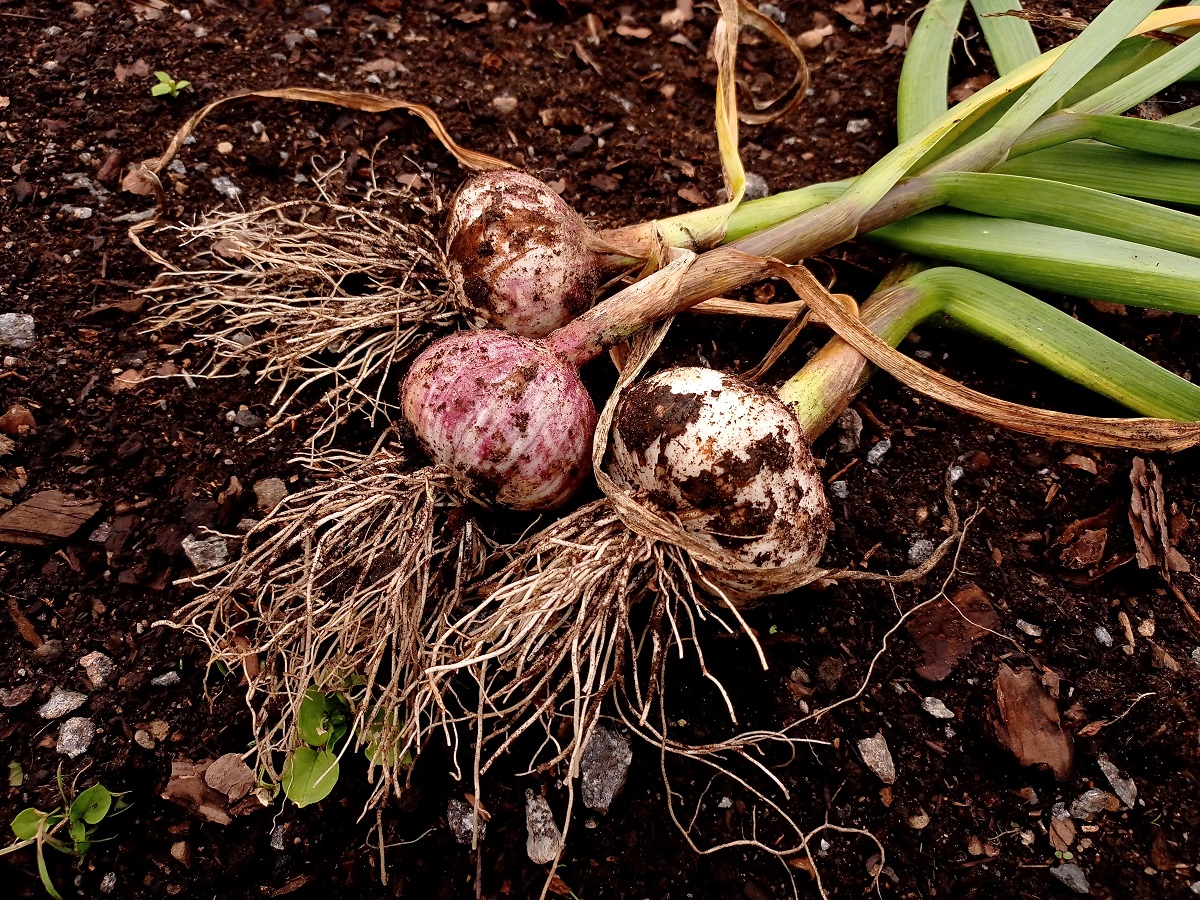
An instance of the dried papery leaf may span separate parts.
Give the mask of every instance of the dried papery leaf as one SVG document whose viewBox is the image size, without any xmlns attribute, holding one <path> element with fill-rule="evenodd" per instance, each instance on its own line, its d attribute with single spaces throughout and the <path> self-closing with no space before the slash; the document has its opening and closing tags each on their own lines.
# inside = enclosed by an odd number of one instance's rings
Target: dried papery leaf
<svg viewBox="0 0 1200 900">
<path fill-rule="evenodd" d="M 790 113 L 804 101 L 809 83 L 809 73 L 803 51 L 797 42 L 779 27 L 775 21 L 761 12 L 750 0 L 739 0 L 743 24 L 759 31 L 786 51 L 796 63 L 797 70 L 790 85 L 776 98 L 766 101 L 753 101 L 756 113 L 740 112 L 738 117 L 746 124 L 765 124 L 776 120 Z"/>
<path fill-rule="evenodd" d="M 1200 445 L 1200 424 L 1145 417 L 1113 418 L 1085 416 L 1038 409 L 983 394 L 930 369 L 889 346 L 856 318 L 849 315 L 820 292 L 813 292 L 810 273 L 774 260 L 771 265 L 773 273 L 787 281 L 799 292 L 803 290 L 811 306 L 840 337 L 873 363 L 910 388 L 959 410 L 1018 432 L 1096 446 L 1112 446 L 1132 449 L 1176 451 Z"/>
<path fill-rule="evenodd" d="M 145 222 L 135 224 L 129 230 L 130 239 L 150 257 L 164 266 L 167 262 L 143 246 L 137 235 L 155 224 L 165 209 L 167 198 L 157 174 L 170 162 L 201 121 L 219 106 L 236 101 L 251 99 L 280 99 L 324 103 L 360 111 L 381 113 L 398 110 L 406 111 L 421 118 L 447 150 L 466 168 L 478 171 L 512 168 L 511 164 L 497 158 L 461 147 L 451 136 L 434 111 L 425 105 L 390 99 L 366 93 L 299 87 L 287 87 L 278 89 L 242 92 L 226 96 L 206 105 L 187 120 L 172 137 L 166 149 L 159 157 L 144 161 L 129 171 L 122 183 L 122 189 L 138 194 L 154 193 L 158 201 L 158 215 Z"/>
</svg>

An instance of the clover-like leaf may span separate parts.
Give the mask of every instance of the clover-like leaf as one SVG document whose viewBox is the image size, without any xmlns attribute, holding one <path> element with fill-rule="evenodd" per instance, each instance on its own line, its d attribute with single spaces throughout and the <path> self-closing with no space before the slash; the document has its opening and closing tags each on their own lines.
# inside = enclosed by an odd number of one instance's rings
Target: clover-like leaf
<svg viewBox="0 0 1200 900">
<path fill-rule="evenodd" d="M 337 781 L 339 773 L 339 765 L 336 755 L 328 750 L 317 750 L 307 746 L 302 746 L 295 749 L 285 763 L 282 778 L 282 786 L 286 796 L 300 808 L 321 801 L 329 795 Z"/>
</svg>

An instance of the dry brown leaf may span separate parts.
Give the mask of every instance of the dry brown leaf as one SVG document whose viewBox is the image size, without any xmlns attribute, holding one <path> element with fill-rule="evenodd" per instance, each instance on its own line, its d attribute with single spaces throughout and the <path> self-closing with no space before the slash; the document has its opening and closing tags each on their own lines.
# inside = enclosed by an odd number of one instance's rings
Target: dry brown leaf
<svg viewBox="0 0 1200 900">
<path fill-rule="evenodd" d="M 995 80 L 990 74 L 981 74 L 966 79 L 953 87 L 948 93 L 948 99 L 953 103 L 962 102 Z"/>
<path fill-rule="evenodd" d="M 204 779 L 207 786 L 227 796 L 230 802 L 235 802 L 248 794 L 255 784 L 255 774 L 238 753 L 228 753 L 218 758 L 209 765 L 204 774 Z"/>
<path fill-rule="evenodd" d="M 1096 463 L 1093 459 L 1077 454 L 1070 454 L 1062 461 L 1065 465 L 1094 475 L 1098 473 Z"/>
<path fill-rule="evenodd" d="M 676 0 L 676 6 L 673 10 L 663 13 L 660 19 L 660 23 L 663 27 L 675 29 L 692 20 L 694 13 L 694 5 L 693 0 Z"/>
<path fill-rule="evenodd" d="M 130 369 L 122 372 L 114 378 L 110 390 L 114 393 L 116 393 L 136 387 L 143 379 L 142 374 L 137 370 Z"/>
<path fill-rule="evenodd" d="M 1055 851 L 1064 852 L 1069 850 L 1073 844 L 1076 836 L 1076 830 L 1073 820 L 1069 817 L 1065 816 L 1061 818 L 1051 818 L 1049 833 L 1050 843 Z"/>
<path fill-rule="evenodd" d="M 128 66 L 117 64 L 114 68 L 114 75 L 119 83 L 124 83 L 129 76 L 146 77 L 150 75 L 150 68 L 144 59 L 139 59 Z"/>
<path fill-rule="evenodd" d="M 389 57 L 382 57 L 362 64 L 357 67 L 356 71 L 361 74 L 378 73 L 382 73 L 389 74 L 397 72 L 403 68 L 402 63 Z"/>
<path fill-rule="evenodd" d="M 72 5 L 72 19 L 77 20 L 83 20 L 88 18 L 94 14 L 96 10 L 93 4 L 80 0 L 76 0 Z"/>
<path fill-rule="evenodd" d="M 796 40 L 797 45 L 803 50 L 812 50 L 821 46 L 825 39 L 834 33 L 834 28 L 831 23 L 822 27 L 811 29 L 801 33 Z"/>
<path fill-rule="evenodd" d="M 911 28 L 904 24 L 892 24 L 885 46 L 889 47 L 906 48 L 911 38 Z"/>
<path fill-rule="evenodd" d="M 989 713 L 989 719 L 999 742 L 1008 748 L 1023 765 L 1049 767 L 1058 779 L 1064 779 L 1070 774 L 1073 764 L 1073 746 L 1070 736 L 1063 730 L 1057 706 L 1040 682 L 1038 675 L 1033 669 L 1014 670 L 1002 663 L 995 679 L 996 705 Z"/>
<path fill-rule="evenodd" d="M 1060 554 L 1060 562 L 1064 567 L 1074 570 L 1087 569 L 1097 564 L 1102 560 L 1107 542 L 1108 532 L 1105 528 L 1084 530 L 1076 540 L 1062 550 Z"/>
<path fill-rule="evenodd" d="M 838 4 L 834 4 L 833 9 L 853 24 L 861 26 L 866 23 L 866 13 L 863 0 L 847 0 L 847 2 Z"/>
<path fill-rule="evenodd" d="M 228 825 L 233 819 L 225 809 L 228 798 L 208 785 L 204 778 L 208 763 L 193 764 L 190 760 L 179 758 L 172 761 L 172 771 L 162 798 L 177 803 L 192 812 L 217 824 Z"/>
<path fill-rule="evenodd" d="M 169 3 L 164 0 L 128 0 L 130 8 L 137 19 L 144 21 L 150 21 L 159 19 L 164 15 L 164 11 L 171 8 Z"/>
<path fill-rule="evenodd" d="M 694 186 L 687 186 L 677 191 L 678 196 L 683 199 L 698 206 L 703 206 L 707 204 L 707 199 L 703 192 Z"/>
<path fill-rule="evenodd" d="M 0 434 L 15 436 L 26 434 L 36 428 L 36 422 L 30 410 L 19 404 L 13 404 L 0 418 Z"/>
<path fill-rule="evenodd" d="M 906 628 L 923 653 L 923 662 L 915 669 L 919 677 L 938 682 L 948 676 L 956 665 L 969 654 L 974 643 L 999 625 L 999 619 L 987 595 L 975 585 L 969 583 L 956 592 L 950 600 L 944 599 L 925 607 L 906 623 Z"/>
</svg>

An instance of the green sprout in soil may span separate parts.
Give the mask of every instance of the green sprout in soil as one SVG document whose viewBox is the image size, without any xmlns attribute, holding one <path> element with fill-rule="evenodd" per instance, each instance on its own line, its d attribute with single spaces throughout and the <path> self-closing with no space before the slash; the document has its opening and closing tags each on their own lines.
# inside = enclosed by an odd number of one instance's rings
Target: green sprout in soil
<svg viewBox="0 0 1200 900">
<path fill-rule="evenodd" d="M 98 783 L 76 794 L 73 784 L 69 792 L 64 786 L 60 769 L 58 776 L 58 784 L 62 805 L 48 812 L 32 807 L 24 809 L 12 820 L 11 827 L 16 839 L 14 843 L 0 850 L 0 855 L 6 855 L 29 846 L 35 846 L 39 876 L 46 891 L 55 900 L 63 900 L 51 881 L 45 858 L 45 850 L 47 846 L 81 860 L 91 847 L 97 826 L 112 812 L 119 812 L 128 805 L 123 799 L 123 794 L 113 792 Z M 65 828 L 68 840 L 64 840 L 59 835 Z"/>
<path fill-rule="evenodd" d="M 164 71 L 156 71 L 154 74 L 158 82 L 151 87 L 151 96 L 160 97 L 169 94 L 172 99 L 177 98 L 179 93 L 191 86 L 191 82 L 187 80 L 176 80 L 168 73 Z"/>
</svg>

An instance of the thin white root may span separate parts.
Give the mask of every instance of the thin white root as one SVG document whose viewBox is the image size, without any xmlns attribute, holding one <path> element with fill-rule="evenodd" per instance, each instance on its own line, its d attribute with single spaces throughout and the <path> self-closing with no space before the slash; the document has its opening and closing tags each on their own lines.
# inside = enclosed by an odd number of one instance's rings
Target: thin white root
<svg viewBox="0 0 1200 900">
<path fill-rule="evenodd" d="M 410 770 L 404 755 L 416 756 L 429 735 L 428 721 L 415 714 L 427 693 L 418 664 L 427 642 L 439 633 L 460 597 L 464 584 L 483 567 L 488 547 L 453 492 L 451 475 L 439 469 L 404 472 L 395 457 L 381 453 L 329 480 L 288 498 L 246 536 L 247 549 L 237 562 L 194 580 L 217 578 L 204 594 L 179 611 L 173 624 L 199 638 L 211 650 L 211 663 L 244 672 L 246 700 L 252 715 L 259 770 L 274 781 L 280 780 L 279 760 L 298 745 L 296 723 L 301 703 L 308 688 L 346 694 L 353 716 L 354 747 L 366 748 L 380 778 L 367 806 L 376 806 L 390 793 L 399 792 Z"/>
<path fill-rule="evenodd" d="M 388 370 L 420 348 L 426 340 L 453 326 L 457 316 L 446 285 L 444 257 L 434 236 L 423 228 L 403 223 L 382 213 L 319 201 L 291 201 L 244 212 L 213 212 L 196 223 L 164 226 L 158 235 L 176 248 L 194 251 L 184 267 L 166 270 L 143 293 L 153 301 L 149 330 L 183 327 L 211 346 L 211 356 L 193 376 L 224 377 L 254 366 L 260 379 L 277 381 L 269 429 L 303 416 L 308 402 L 321 416 L 312 439 L 315 446 L 328 444 L 339 426 L 358 412 L 373 422 L 395 408 Z"/>
</svg>

